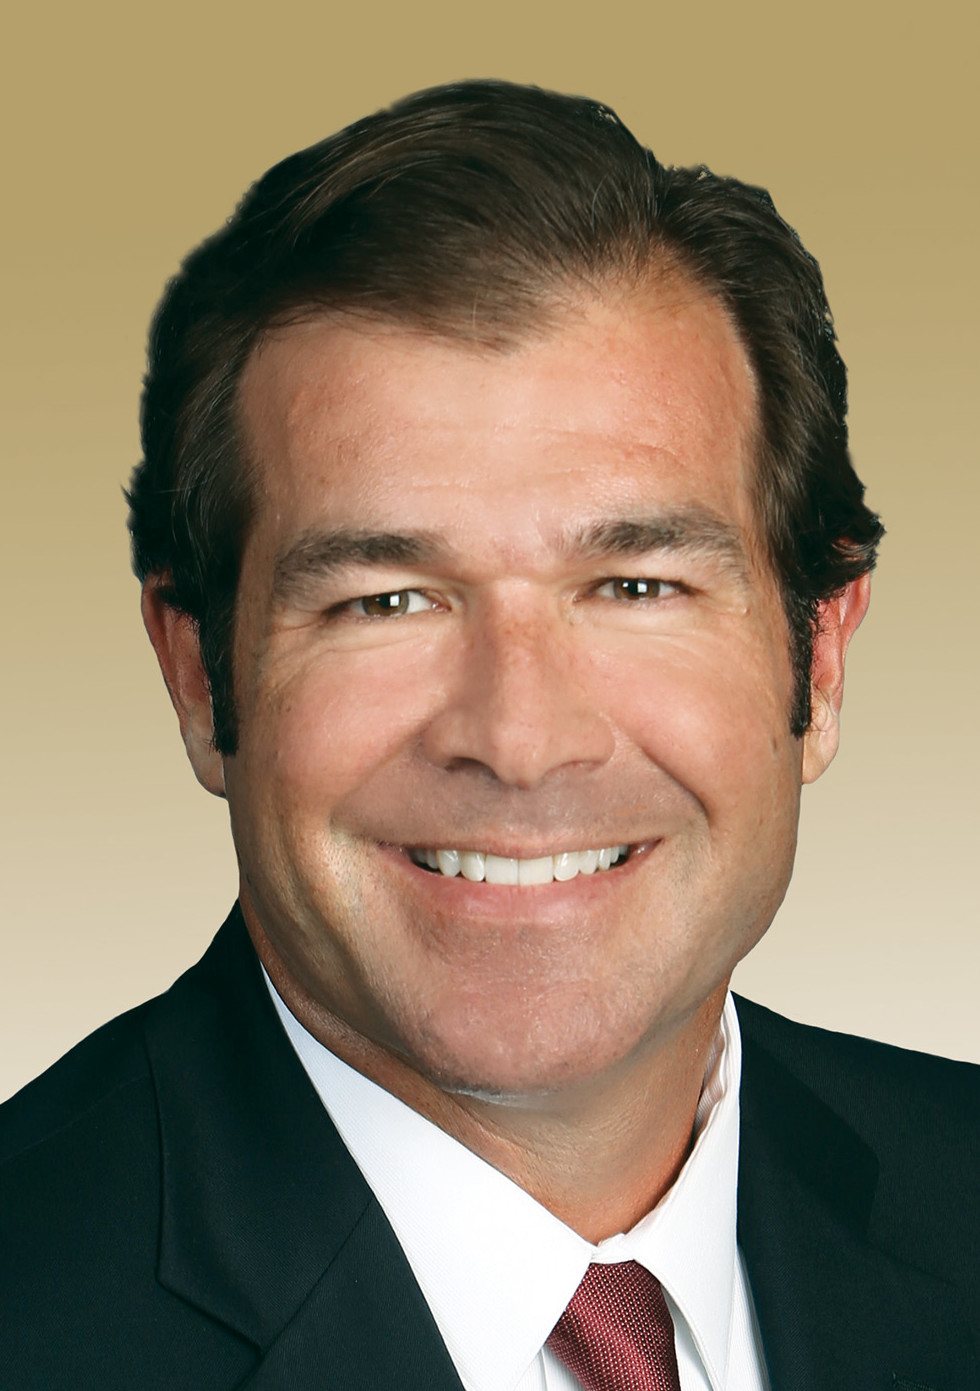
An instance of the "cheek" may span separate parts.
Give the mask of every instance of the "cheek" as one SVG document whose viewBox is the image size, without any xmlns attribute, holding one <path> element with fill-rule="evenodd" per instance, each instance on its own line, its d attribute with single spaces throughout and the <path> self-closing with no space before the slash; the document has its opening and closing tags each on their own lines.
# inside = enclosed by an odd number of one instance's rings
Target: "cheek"
<svg viewBox="0 0 980 1391">
<path fill-rule="evenodd" d="M 291 674 L 256 703 L 246 736 L 247 775 L 257 785 L 262 785 L 278 804 L 313 802 L 321 814 L 359 788 L 419 736 L 439 697 L 432 660 L 424 653 L 410 653 L 407 648 L 392 662 L 392 653 L 328 654 Z"/>
<path fill-rule="evenodd" d="M 759 816 L 769 815 L 774 801 L 782 802 L 790 790 L 798 786 L 800 750 L 789 729 L 790 676 L 788 659 L 779 647 L 767 642 L 733 641 L 722 635 L 701 635 L 698 640 L 666 642 L 647 658 L 607 672 L 606 688 L 614 720 L 632 744 L 696 797 L 710 818 L 734 813 L 747 820 L 750 802 L 757 801 Z"/>
</svg>

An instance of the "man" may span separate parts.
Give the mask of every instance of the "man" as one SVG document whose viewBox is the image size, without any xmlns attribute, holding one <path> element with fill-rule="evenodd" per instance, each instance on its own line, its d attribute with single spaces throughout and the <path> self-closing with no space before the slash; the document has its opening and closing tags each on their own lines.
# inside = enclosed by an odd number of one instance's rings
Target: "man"
<svg viewBox="0 0 980 1391">
<path fill-rule="evenodd" d="M 845 380 L 817 267 L 762 192 L 702 171 L 661 168 L 605 107 L 506 84 L 470 83 L 417 95 L 272 169 L 168 289 L 153 330 L 131 522 L 144 614 L 198 779 L 228 803 L 241 871 L 239 902 L 204 959 L 161 998 L 105 1027 L 4 1108 L 4 1354 L 10 1387 L 663 1388 L 964 1388 L 977 1386 L 977 1070 L 802 1028 L 727 995 L 732 968 L 769 926 L 791 874 L 801 784 L 821 775 L 835 753 L 846 648 L 864 614 L 879 528 L 847 455 Z"/>
</svg>

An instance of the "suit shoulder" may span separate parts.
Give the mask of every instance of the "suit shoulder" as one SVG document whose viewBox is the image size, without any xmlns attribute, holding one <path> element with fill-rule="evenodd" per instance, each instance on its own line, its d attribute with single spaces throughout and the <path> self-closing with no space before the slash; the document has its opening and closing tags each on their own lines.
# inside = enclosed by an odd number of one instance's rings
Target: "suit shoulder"
<svg viewBox="0 0 980 1391">
<path fill-rule="evenodd" d="M 27 1150 L 51 1140 L 91 1116 L 120 1091 L 148 1078 L 149 1070 L 143 1042 L 142 1021 L 148 1006 L 143 1004 L 98 1028 L 0 1107 L 0 1164 L 5 1164 Z"/>
<path fill-rule="evenodd" d="M 137 1220 L 135 1215 L 155 1211 L 158 1189 L 158 1127 L 154 1093 L 142 1039 L 142 1007 L 103 1025 L 0 1108 L 0 1245 L 6 1258 L 0 1264 L 0 1305 L 5 1347 L 21 1336 L 8 1320 L 12 1310 L 22 1309 L 30 1322 L 45 1305 L 43 1290 L 58 1288 L 70 1277 L 98 1286 L 109 1269 L 132 1274 L 137 1255 L 152 1270 L 156 1224 Z"/>
<path fill-rule="evenodd" d="M 878 1095 L 896 1092 L 908 1099 L 909 1089 L 931 1096 L 937 1105 L 962 1105 L 964 1097 L 980 1097 L 980 1066 L 879 1042 L 868 1038 L 797 1023 L 761 1005 L 736 996 L 737 1010 L 744 1039 L 771 1052 L 802 1081 L 822 1092 L 826 1086 L 832 1092 L 865 1091 L 872 1087 Z"/>
<path fill-rule="evenodd" d="M 13 1391 L 73 1391 L 79 1387 L 163 1389 L 238 1386 L 255 1363 L 252 1346 L 170 1291 L 158 1280 L 161 1222 L 162 1154 L 156 1091 L 143 1037 L 149 1003 L 101 1027 L 0 1108 L 0 1342 L 3 1349 L 2 1386 Z"/>
<path fill-rule="evenodd" d="M 736 1001 L 748 1067 L 765 1054 L 782 1066 L 858 1132 L 886 1164 L 912 1177 L 917 1171 L 950 1184 L 965 1197 L 980 1180 L 980 1066 L 892 1046 L 877 1041 L 793 1022 L 763 1007 L 740 998 Z"/>
</svg>

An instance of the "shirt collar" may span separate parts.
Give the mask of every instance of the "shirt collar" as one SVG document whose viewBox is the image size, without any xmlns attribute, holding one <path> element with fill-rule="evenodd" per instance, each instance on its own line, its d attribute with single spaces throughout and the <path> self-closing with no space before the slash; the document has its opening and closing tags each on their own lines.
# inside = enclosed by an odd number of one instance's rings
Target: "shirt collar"
<svg viewBox="0 0 980 1391">
<path fill-rule="evenodd" d="M 735 1279 L 739 1118 L 738 1095 L 741 1065 L 741 1040 L 734 1002 L 729 994 L 707 1070 L 695 1122 L 695 1143 L 677 1179 L 658 1205 L 628 1232 L 599 1244 L 594 1260 L 637 1260 L 659 1278 L 667 1294 L 685 1320 L 714 1391 L 721 1391 L 726 1381 Z"/>
<path fill-rule="evenodd" d="M 686 1321 L 714 1389 L 724 1387 L 733 1294 L 738 1137 L 738 1089 L 741 1051 L 737 1017 L 729 995 L 698 1107 L 695 1143 L 674 1185 L 658 1205 L 629 1232 L 592 1245 L 560 1221 L 520 1187 L 418 1113 L 329 1053 L 291 1014 L 266 976 L 272 998 L 294 1049 L 397 1236 L 467 1391 L 511 1391 L 537 1356 L 591 1261 L 637 1260 L 655 1274 Z"/>
</svg>

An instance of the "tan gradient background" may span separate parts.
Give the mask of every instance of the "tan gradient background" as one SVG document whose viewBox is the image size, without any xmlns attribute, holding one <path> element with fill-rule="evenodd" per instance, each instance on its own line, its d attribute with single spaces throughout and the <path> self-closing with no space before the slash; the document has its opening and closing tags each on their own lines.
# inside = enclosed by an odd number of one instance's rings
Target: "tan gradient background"
<svg viewBox="0 0 980 1391">
<path fill-rule="evenodd" d="M 671 4 L 415 3 L 352 5 L 65 2 L 23 10 L 7 29 L 3 98 L 2 561 L 5 899 L 0 960 L 0 1097 L 12 1091 L 101 1021 L 163 988 L 202 951 L 235 894 L 235 869 L 224 809 L 193 782 L 138 614 L 119 490 L 137 456 L 136 409 L 148 316 L 181 255 L 226 217 L 245 185 L 274 160 L 409 90 L 456 77 L 496 75 L 589 94 L 611 103 L 664 161 L 697 162 L 764 184 L 822 262 L 852 380 L 852 436 L 859 469 L 889 529 L 870 617 L 852 650 L 841 755 L 829 775 L 806 795 L 795 884 L 771 934 L 737 974 L 742 990 L 798 1018 L 964 1058 L 980 1059 L 977 905 L 977 430 L 971 398 L 977 362 L 977 211 L 974 5 L 825 3 Z"/>
</svg>

